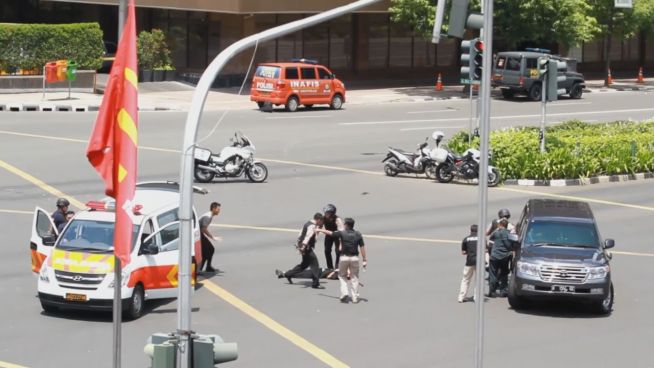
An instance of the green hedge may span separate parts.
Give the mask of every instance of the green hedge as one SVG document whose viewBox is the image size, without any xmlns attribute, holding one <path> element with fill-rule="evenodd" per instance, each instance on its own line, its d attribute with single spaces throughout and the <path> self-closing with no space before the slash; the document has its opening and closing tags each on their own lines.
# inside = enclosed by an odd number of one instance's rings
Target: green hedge
<svg viewBox="0 0 654 368">
<path fill-rule="evenodd" d="M 629 174 L 654 171 L 654 121 L 644 122 L 630 122 L 622 121 L 599 124 L 591 124 L 578 121 L 571 121 L 546 128 L 546 153 L 540 154 L 539 127 L 520 127 L 494 131 L 490 134 L 490 147 L 493 153 L 492 163 L 499 169 L 504 179 L 546 179 L 582 178 L 602 175 Z M 449 140 L 448 147 L 456 152 L 463 152 L 468 146 L 468 132 L 459 132 Z M 474 137 L 472 146 L 479 147 L 478 137 Z"/>
<path fill-rule="evenodd" d="M 79 69 L 98 69 L 101 65 L 104 51 L 102 39 L 104 34 L 97 23 L 78 23 L 72 24 L 51 25 L 47 24 L 0 24 L 0 69 L 7 71 L 15 69 L 22 69 L 26 70 L 37 69 L 41 70 L 46 62 L 61 59 L 67 59 L 76 61 Z"/>
</svg>

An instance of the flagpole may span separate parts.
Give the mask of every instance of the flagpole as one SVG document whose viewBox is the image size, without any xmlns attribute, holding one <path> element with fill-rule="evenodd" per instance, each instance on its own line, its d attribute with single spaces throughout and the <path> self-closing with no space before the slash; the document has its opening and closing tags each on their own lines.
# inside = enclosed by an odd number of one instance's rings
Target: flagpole
<svg viewBox="0 0 654 368">
<path fill-rule="evenodd" d="M 121 273 L 121 263 L 119 258 L 114 255 L 114 289 L 113 312 L 113 368 L 121 368 L 121 332 L 122 314 L 121 291 L 122 286 Z"/>
</svg>

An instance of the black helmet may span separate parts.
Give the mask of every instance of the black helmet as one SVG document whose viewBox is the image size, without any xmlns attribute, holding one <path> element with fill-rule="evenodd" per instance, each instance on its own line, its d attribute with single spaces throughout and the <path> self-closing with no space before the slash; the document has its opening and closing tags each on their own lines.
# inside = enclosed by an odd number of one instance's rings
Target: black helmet
<svg viewBox="0 0 654 368">
<path fill-rule="evenodd" d="M 503 208 L 498 211 L 498 218 L 510 218 L 510 212 L 508 209 L 504 208 Z"/>
<path fill-rule="evenodd" d="M 327 204 L 323 209 L 323 213 L 327 213 L 330 212 L 334 214 L 335 214 L 337 209 L 336 208 L 333 204 Z"/>
<path fill-rule="evenodd" d="M 56 206 L 59 207 L 68 207 L 70 204 L 68 200 L 64 198 L 59 198 L 56 203 Z"/>
</svg>

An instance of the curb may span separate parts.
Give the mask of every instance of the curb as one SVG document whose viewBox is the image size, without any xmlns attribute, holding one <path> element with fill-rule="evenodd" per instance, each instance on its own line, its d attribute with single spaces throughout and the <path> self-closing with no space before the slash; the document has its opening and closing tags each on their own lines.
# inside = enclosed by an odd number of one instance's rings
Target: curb
<svg viewBox="0 0 654 368">
<path fill-rule="evenodd" d="M 90 105 L 76 104 L 75 105 L 69 104 L 61 104 L 45 103 L 41 104 L 31 103 L 0 103 L 0 112 L 92 112 L 99 111 L 99 105 L 95 104 Z M 145 105 L 143 106 L 139 106 L 139 111 L 182 111 L 178 106 L 157 106 Z"/>
<path fill-rule="evenodd" d="M 521 179 L 508 179 L 504 181 L 504 185 L 533 186 L 555 186 L 559 187 L 566 186 L 575 186 L 613 182 L 622 182 L 638 180 L 653 179 L 654 177 L 654 173 L 638 173 L 634 174 L 629 174 L 605 176 L 600 176 L 587 178 L 573 179 L 543 180 Z"/>
</svg>

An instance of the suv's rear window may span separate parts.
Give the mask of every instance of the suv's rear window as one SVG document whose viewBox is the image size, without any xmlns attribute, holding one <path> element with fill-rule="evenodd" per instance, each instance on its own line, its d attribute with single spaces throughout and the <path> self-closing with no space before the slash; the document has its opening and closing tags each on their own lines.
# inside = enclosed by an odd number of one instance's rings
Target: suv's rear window
<svg viewBox="0 0 654 368">
<path fill-rule="evenodd" d="M 527 245 L 543 243 L 552 243 L 558 245 L 580 247 L 597 248 L 599 244 L 599 239 L 594 225 L 589 223 L 554 221 L 535 221 L 529 225 L 525 237 L 524 244 Z"/>
<path fill-rule="evenodd" d="M 510 57 L 509 57 L 507 61 L 507 63 L 506 70 L 519 71 L 520 71 L 520 58 Z"/>
<path fill-rule="evenodd" d="M 497 58 L 496 67 L 498 69 L 504 69 L 506 62 L 506 57 L 502 56 L 501 56 Z"/>
<path fill-rule="evenodd" d="M 313 67 L 302 67 L 301 70 L 302 79 L 316 79 L 316 75 L 315 68 Z"/>
<path fill-rule="evenodd" d="M 297 67 L 287 67 L 285 70 L 285 78 L 288 79 L 299 79 L 299 75 Z"/>
<path fill-rule="evenodd" d="M 278 79 L 280 75 L 280 69 L 279 67 L 269 66 L 258 66 L 255 73 L 256 76 L 265 78 Z"/>
</svg>

